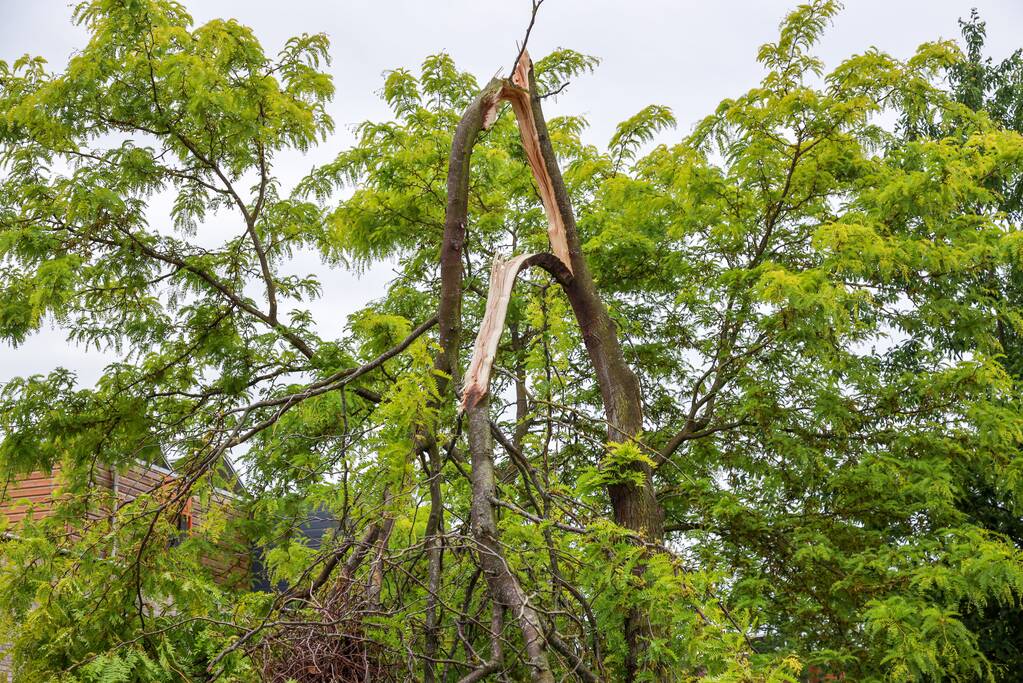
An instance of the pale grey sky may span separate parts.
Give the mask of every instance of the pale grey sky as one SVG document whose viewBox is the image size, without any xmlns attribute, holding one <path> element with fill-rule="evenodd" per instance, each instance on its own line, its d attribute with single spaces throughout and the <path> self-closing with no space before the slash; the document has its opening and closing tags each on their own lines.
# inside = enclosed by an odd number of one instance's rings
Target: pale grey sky
<svg viewBox="0 0 1023 683">
<path fill-rule="evenodd" d="M 557 47 L 569 47 L 602 59 L 596 73 L 577 79 L 549 110 L 553 113 L 581 113 L 590 121 L 586 140 L 603 146 L 619 121 L 651 103 L 671 106 L 684 133 L 721 100 L 741 93 L 758 82 L 761 71 L 754 58 L 759 45 L 775 38 L 779 21 L 797 3 L 791 0 L 546 0 L 530 40 L 530 52 L 537 58 Z M 314 165 L 328 160 L 352 142 L 351 126 L 367 119 L 386 117 L 387 111 L 377 96 L 385 70 L 400 67 L 416 68 L 426 55 L 448 51 L 461 68 L 472 71 L 481 83 L 511 64 L 528 18 L 529 0 L 185 0 L 197 23 L 216 17 L 232 17 L 252 27 L 268 52 L 276 52 L 290 35 L 325 31 L 331 39 L 336 96 L 330 110 L 338 126 L 335 137 L 307 156 L 289 155 L 277 161 L 286 188 Z M 901 58 L 909 56 L 920 42 L 958 37 L 957 19 L 977 6 L 988 26 L 988 52 L 999 59 L 1023 44 L 1023 0 L 848 0 L 817 51 L 829 66 L 872 45 Z M 0 0 L 0 59 L 11 60 L 25 53 L 43 55 L 56 71 L 85 40 L 84 32 L 70 23 L 71 4 L 64 0 Z M 0 383 L 16 375 L 46 372 L 59 365 L 78 370 L 81 383 L 91 384 L 111 358 L 70 347 L 60 332 L 50 329 L 37 334 L 18 350 L 0 345 Z M 350 273 L 326 270 L 310 259 L 307 269 L 318 271 L 325 288 L 325 299 L 314 307 L 326 333 L 342 324 L 346 315 L 383 293 L 389 272 L 382 268 L 358 278 Z"/>
</svg>

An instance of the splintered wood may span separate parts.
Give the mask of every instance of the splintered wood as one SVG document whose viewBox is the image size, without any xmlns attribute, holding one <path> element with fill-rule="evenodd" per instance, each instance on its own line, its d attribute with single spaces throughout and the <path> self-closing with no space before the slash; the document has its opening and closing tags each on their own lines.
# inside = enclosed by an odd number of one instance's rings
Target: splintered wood
<svg viewBox="0 0 1023 683">
<path fill-rule="evenodd" d="M 496 257 L 493 264 L 485 314 L 476 338 L 473 354 L 465 378 L 463 393 L 463 409 L 471 408 L 485 395 L 489 388 L 489 379 L 503 328 L 516 276 L 532 254 L 525 254 L 506 260 Z"/>
<path fill-rule="evenodd" d="M 553 183 L 542 154 L 537 127 L 533 113 L 529 83 L 530 57 L 524 49 L 510 81 L 505 81 L 496 96 L 488 103 L 483 116 L 484 128 L 489 128 L 496 119 L 500 100 L 509 101 L 515 114 L 523 146 L 548 218 L 548 233 L 553 253 L 572 273 L 572 267 L 564 221 L 556 199 Z M 526 254 L 503 260 L 496 256 L 493 264 L 485 314 L 476 338 L 474 349 L 463 387 L 462 410 L 470 410 L 489 390 L 490 376 L 503 328 L 512 291 L 518 273 L 534 255 Z"/>
<path fill-rule="evenodd" d="M 533 113 L 529 85 L 530 57 L 524 49 L 517 64 L 510 83 L 506 82 L 501 91 L 501 98 L 510 102 L 516 117 L 523 146 L 548 218 L 548 233 L 553 253 L 572 271 L 572 265 L 568 247 L 564 221 L 557 202 L 552 180 L 548 171 L 541 151 L 538 132 Z"/>
</svg>

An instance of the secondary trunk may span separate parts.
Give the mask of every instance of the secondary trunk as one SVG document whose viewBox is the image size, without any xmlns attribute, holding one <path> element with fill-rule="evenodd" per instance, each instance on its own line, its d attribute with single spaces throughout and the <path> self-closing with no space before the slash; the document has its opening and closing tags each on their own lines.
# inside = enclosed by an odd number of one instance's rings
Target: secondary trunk
<svg viewBox="0 0 1023 683">
<path fill-rule="evenodd" d="M 499 539 L 495 516 L 496 484 L 494 468 L 493 445 L 490 432 L 489 401 L 486 395 L 467 409 L 469 449 L 471 456 L 473 494 L 471 512 L 472 533 L 491 596 L 518 618 L 533 683 L 551 683 L 555 680 L 549 663 L 540 615 L 531 604 L 517 577 L 510 569 Z"/>
<path fill-rule="evenodd" d="M 516 617 L 522 634 L 532 678 L 535 683 L 553 683 L 554 679 L 549 665 L 540 617 L 531 606 L 516 576 L 510 570 L 499 541 L 494 512 L 495 487 L 492 445 L 490 441 L 488 404 L 485 400 L 475 404 L 468 414 L 473 493 L 470 525 L 491 598 L 497 604 Z M 464 246 L 467 216 L 469 174 L 472 151 L 479 133 L 494 121 L 503 83 L 495 78 L 465 111 L 455 132 L 449 162 L 448 187 L 444 239 L 441 252 L 441 300 L 439 309 L 440 349 L 436 368 L 449 377 L 457 372 L 461 332 L 462 274 L 462 250 Z M 447 381 L 440 379 L 440 391 L 445 392 Z"/>
</svg>

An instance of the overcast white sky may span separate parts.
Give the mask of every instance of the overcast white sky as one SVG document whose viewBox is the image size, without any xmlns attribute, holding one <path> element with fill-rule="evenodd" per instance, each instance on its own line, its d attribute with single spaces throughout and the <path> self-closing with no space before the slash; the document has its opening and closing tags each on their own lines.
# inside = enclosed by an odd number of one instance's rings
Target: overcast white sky
<svg viewBox="0 0 1023 683">
<path fill-rule="evenodd" d="M 587 140 L 602 146 L 617 123 L 651 102 L 672 107 L 684 133 L 723 98 L 734 96 L 755 85 L 762 73 L 754 58 L 759 45 L 775 38 L 779 21 L 797 2 L 784 0 L 546 0 L 529 43 L 535 59 L 560 46 L 598 56 L 603 61 L 595 74 L 577 79 L 548 112 L 584 114 L 590 122 Z M 327 161 L 352 142 L 351 125 L 388 115 L 378 96 L 384 70 L 400 67 L 416 68 L 427 55 L 445 50 L 482 82 L 511 64 L 528 18 L 529 0 L 184 0 L 198 23 L 216 17 L 232 17 L 252 27 L 268 52 L 275 53 L 292 34 L 326 32 L 332 41 L 333 73 L 338 91 L 331 110 L 339 129 L 333 139 L 303 159 L 296 154 L 279 160 L 278 172 L 287 188 L 313 165 Z M 830 67 L 845 57 L 873 46 L 899 57 L 909 56 L 920 42 L 958 37 L 957 19 L 977 6 L 988 27 L 988 52 L 999 59 L 1023 44 L 1023 0 L 850 0 L 827 33 L 818 52 Z M 54 70 L 60 69 L 71 53 L 85 44 L 85 33 L 70 23 L 71 5 L 65 0 L 0 0 L 0 59 L 11 60 L 27 52 L 44 56 Z M 77 370 L 82 383 L 91 384 L 111 357 L 86 353 L 67 344 L 59 331 L 51 329 L 38 334 L 16 351 L 0 344 L 0 382 L 17 375 L 47 372 L 59 365 Z M 378 271 L 359 277 L 343 272 L 321 272 L 327 299 L 313 310 L 329 327 L 343 324 L 344 316 L 383 293 L 388 272 Z"/>
</svg>

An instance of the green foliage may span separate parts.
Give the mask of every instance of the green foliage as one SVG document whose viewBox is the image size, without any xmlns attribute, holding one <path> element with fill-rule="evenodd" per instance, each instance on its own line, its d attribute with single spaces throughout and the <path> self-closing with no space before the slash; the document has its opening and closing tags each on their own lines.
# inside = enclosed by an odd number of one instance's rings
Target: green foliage
<svg viewBox="0 0 1023 683">
<path fill-rule="evenodd" d="M 652 105 L 620 124 L 606 149 L 584 143 L 585 119 L 568 115 L 547 122 L 575 208 L 584 252 L 643 387 L 644 433 L 632 441 L 608 444 L 602 401 L 570 305 L 558 286 L 539 273 L 522 274 L 496 360 L 492 419 L 509 444 L 496 460 L 499 543 L 545 623 L 596 676 L 621 679 L 628 648 L 622 615 L 641 609 L 652 634 L 641 663 L 643 680 L 796 681 L 823 670 L 857 681 L 998 680 L 1016 660 L 994 647 L 1023 596 L 1019 518 L 1023 505 L 1019 207 L 1014 198 L 1023 176 L 1017 55 L 997 67 L 982 57 L 983 24 L 965 24 L 967 44 L 929 43 L 905 61 L 871 49 L 828 70 L 814 52 L 838 5 L 814 1 L 795 10 L 759 54 L 765 77 L 677 138 L 671 111 Z M 49 515 L 34 514 L 0 550 L 0 639 L 10 639 L 19 681 L 139 681 L 254 680 L 291 628 L 331 628 L 324 603 L 352 597 L 349 626 L 383 670 L 422 679 L 431 604 L 445 680 L 458 680 L 487 656 L 489 598 L 469 524 L 471 492 L 462 423 L 452 395 L 439 392 L 434 330 L 389 353 L 437 309 L 447 170 L 453 131 L 480 84 L 443 53 L 386 74 L 381 94 L 392 116 L 359 125 L 357 142 L 285 192 L 273 169 L 276 154 L 318 145 L 331 131 L 327 41 L 320 34 L 294 38 L 273 58 L 239 22 L 215 20 L 197 27 L 179 4 L 159 0 L 95 0 L 75 10 L 91 41 L 58 73 L 30 56 L 0 67 L 0 336 L 18 345 L 49 322 L 112 358 L 97 385 L 85 388 L 66 370 L 14 380 L 0 389 L 0 466 L 5 476 L 58 469 L 62 496 Z M 464 257 L 463 360 L 482 315 L 494 255 L 547 250 L 547 226 L 514 120 L 505 110 L 474 148 Z M 394 282 L 341 330 L 323 329 L 305 308 L 320 295 L 320 277 L 293 274 L 293 256 L 315 253 L 331 268 L 394 267 Z M 98 475 L 139 462 L 172 463 L 210 513 L 185 540 L 174 526 L 175 507 L 159 489 L 119 508 L 94 485 Z M 614 523 L 607 488 L 634 482 L 638 467 L 652 469 L 666 537 L 641 538 Z M 223 582 L 204 561 L 227 546 L 239 553 L 252 545 L 281 589 L 266 593 Z M 555 94 L 597 65 L 597 59 L 561 48 L 535 64 L 540 94 Z M 529 676 L 514 620 L 505 614 L 502 667 L 510 681 Z M 222 503 L 230 477 L 226 457 L 242 472 L 247 490 Z M 302 529 L 315 514 L 332 520 L 322 541 Z M 570 678 L 574 662 L 554 656 L 557 674 Z M 442 520 L 430 514 L 433 494 L 443 499 Z M 443 559 L 431 586 L 434 541 Z"/>
<path fill-rule="evenodd" d="M 667 128 L 674 127 L 676 121 L 669 108 L 663 106 L 651 105 L 646 107 L 634 116 L 619 124 L 609 143 L 609 151 L 618 158 L 615 163 L 615 172 L 619 169 L 622 163 L 634 160 L 640 146 L 651 141 L 657 133 Z"/>
<path fill-rule="evenodd" d="M 539 91 L 544 95 L 554 94 L 561 91 L 568 84 L 571 79 L 587 73 L 592 73 L 601 61 L 596 57 L 579 53 L 573 50 L 564 48 L 558 48 L 535 63 L 534 71 Z"/>
</svg>

